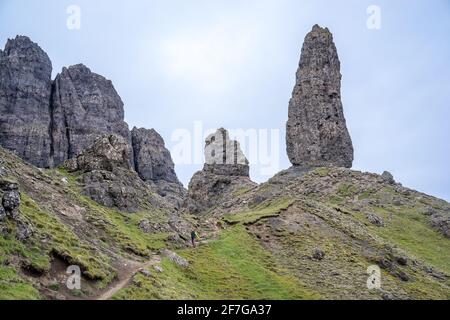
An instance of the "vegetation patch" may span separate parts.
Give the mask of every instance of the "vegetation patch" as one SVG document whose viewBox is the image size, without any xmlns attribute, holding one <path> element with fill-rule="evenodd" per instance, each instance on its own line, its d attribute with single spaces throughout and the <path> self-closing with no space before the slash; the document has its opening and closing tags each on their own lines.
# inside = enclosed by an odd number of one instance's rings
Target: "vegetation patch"
<svg viewBox="0 0 450 320">
<path fill-rule="evenodd" d="M 224 216 L 223 220 L 230 224 L 236 224 L 240 223 L 245 224 L 252 224 L 258 222 L 259 220 L 271 217 L 275 217 L 279 215 L 281 211 L 285 210 L 295 202 L 295 200 L 290 198 L 282 198 L 274 201 L 266 201 L 261 204 L 255 208 L 249 211 L 228 214 Z"/>
<path fill-rule="evenodd" d="M 34 267 L 41 268 L 48 271 L 50 264 L 50 253 L 54 253 L 63 258 L 69 263 L 79 265 L 82 269 L 85 276 L 94 280 L 112 280 L 114 273 L 109 264 L 109 260 L 106 256 L 95 250 L 92 244 L 86 243 L 75 234 L 68 226 L 64 224 L 55 216 L 46 211 L 42 210 L 34 201 L 23 192 L 21 196 L 22 203 L 20 208 L 21 214 L 31 222 L 35 230 L 39 245 L 40 257 L 45 256 L 44 260 L 34 259 L 30 260 Z"/>
<path fill-rule="evenodd" d="M 237 225 L 223 231 L 219 239 L 196 249 L 187 249 L 177 252 L 189 261 L 190 267 L 183 269 L 167 259 L 162 260 L 163 273 L 154 272 L 152 279 L 141 275 L 136 276 L 131 286 L 120 291 L 114 298 L 119 299 L 215 299 L 219 300 L 226 299 L 315 299 L 320 297 L 309 291 L 297 278 L 287 275 L 286 271 L 276 264 L 271 254 L 267 251 L 248 233 L 243 225 Z"/>
<path fill-rule="evenodd" d="M 167 232 L 151 234 L 144 233 L 139 227 L 139 223 L 144 219 L 147 219 L 153 223 L 167 223 L 167 217 L 165 213 L 160 210 L 153 208 L 137 213 L 124 213 L 112 208 L 108 208 L 100 205 L 88 197 L 83 195 L 81 189 L 78 185 L 76 177 L 69 173 L 63 169 L 58 169 L 59 173 L 63 175 L 68 179 L 72 197 L 87 208 L 86 213 L 89 223 L 104 231 L 109 238 L 110 245 L 117 246 L 127 253 L 131 253 L 143 257 L 148 257 L 152 251 L 158 250 L 166 246 L 166 241 L 172 234 Z"/>
<path fill-rule="evenodd" d="M 350 197 L 354 196 L 357 192 L 357 188 L 353 185 L 349 183 L 343 183 L 339 186 L 338 190 L 338 194 L 342 197 L 347 198 L 345 197 Z"/>
<path fill-rule="evenodd" d="M 327 176 L 331 173 L 332 169 L 333 168 L 326 167 L 322 167 L 314 170 L 313 173 L 321 177 L 323 177 Z"/>
<path fill-rule="evenodd" d="M 0 263 L 0 300 L 36 300 L 40 299 L 40 296 L 38 290 L 34 288 L 31 284 L 27 283 L 17 272 L 15 268 L 11 266 L 6 266 Z"/>
<path fill-rule="evenodd" d="M 374 211 L 386 221 L 385 226 L 381 228 L 369 225 L 370 231 L 393 243 L 414 257 L 422 260 L 443 271 L 447 274 L 450 274 L 450 241 L 432 228 L 424 215 L 420 213 L 420 208 L 402 206 L 404 207 L 393 207 L 388 210 L 374 207 Z"/>
</svg>

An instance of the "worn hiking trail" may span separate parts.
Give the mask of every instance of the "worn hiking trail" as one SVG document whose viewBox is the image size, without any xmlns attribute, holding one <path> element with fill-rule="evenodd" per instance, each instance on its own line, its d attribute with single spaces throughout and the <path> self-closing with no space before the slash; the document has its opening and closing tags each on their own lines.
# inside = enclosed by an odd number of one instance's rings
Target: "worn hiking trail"
<svg viewBox="0 0 450 320">
<path fill-rule="evenodd" d="M 115 294 L 120 290 L 126 287 L 134 276 L 142 269 L 148 268 L 157 264 L 161 261 L 161 256 L 156 255 L 151 258 L 151 260 L 144 263 L 134 264 L 127 272 L 120 276 L 119 282 L 118 282 L 98 297 L 97 296 L 96 300 L 109 300 Z"/>
</svg>

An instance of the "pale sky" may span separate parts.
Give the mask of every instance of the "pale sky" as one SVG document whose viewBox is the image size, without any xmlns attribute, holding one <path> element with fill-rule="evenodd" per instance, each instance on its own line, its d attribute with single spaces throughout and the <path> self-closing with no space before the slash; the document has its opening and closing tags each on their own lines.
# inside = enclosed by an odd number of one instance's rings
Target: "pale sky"
<svg viewBox="0 0 450 320">
<path fill-rule="evenodd" d="M 82 62 L 93 71 L 111 79 L 125 104 L 125 117 L 129 125 L 156 129 L 164 138 L 169 149 L 173 151 L 177 144 L 172 138 L 180 129 L 194 134 L 194 123 L 200 123 L 204 130 L 221 127 L 232 129 L 279 129 L 279 170 L 289 167 L 284 141 L 288 107 L 304 37 L 315 23 L 328 28 L 333 32 L 342 66 L 342 93 L 345 116 L 355 149 L 354 169 L 378 173 L 388 169 L 401 184 L 450 201 L 449 138 L 450 134 L 450 2 L 446 0 L 419 1 L 399 0 L 346 0 L 338 1 L 264 0 L 216 1 L 206 0 L 122 1 L 0 0 L 0 46 L 18 34 L 27 35 L 47 52 L 52 61 L 55 75 L 64 67 Z M 81 30 L 67 29 L 67 7 L 74 4 L 81 9 Z M 369 30 L 366 23 L 369 16 L 366 11 L 371 4 L 381 8 L 381 30 Z M 176 164 L 177 174 L 185 185 L 202 164 Z M 272 173 L 263 172 L 259 163 L 251 165 L 251 178 L 259 183 L 267 180 Z M 201 147 L 202 141 L 193 142 Z"/>
</svg>

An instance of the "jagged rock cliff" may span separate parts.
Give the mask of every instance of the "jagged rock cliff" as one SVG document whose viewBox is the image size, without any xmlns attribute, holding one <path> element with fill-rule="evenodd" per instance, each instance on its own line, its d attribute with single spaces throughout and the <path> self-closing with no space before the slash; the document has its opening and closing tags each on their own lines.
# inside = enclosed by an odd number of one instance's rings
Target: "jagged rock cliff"
<svg viewBox="0 0 450 320">
<path fill-rule="evenodd" d="M 18 36 L 14 39 L 9 39 L 3 52 L 0 56 L 0 145 L 14 152 L 22 158 L 39 167 L 48 167 L 51 149 L 51 140 L 49 132 L 49 126 L 51 121 L 50 108 L 52 63 L 46 53 L 28 38 L 23 36 Z"/>
<path fill-rule="evenodd" d="M 219 204 L 226 207 L 228 202 L 235 192 L 245 189 L 253 189 L 257 184 L 251 181 L 249 175 L 249 168 L 248 161 L 242 151 L 237 141 L 230 140 L 229 135 L 227 130 L 221 128 L 207 138 L 205 142 L 205 162 L 203 170 L 196 173 L 192 178 L 189 184 L 188 193 L 188 197 L 185 205 L 190 212 L 197 213 L 210 209 Z"/>
<path fill-rule="evenodd" d="M 332 35 L 328 29 L 315 25 L 312 30 L 306 37 L 302 50 L 299 68 L 296 75 L 297 79 L 289 105 L 289 118 L 287 124 L 287 134 L 286 139 L 288 156 L 293 165 L 305 167 L 334 166 L 351 168 L 353 160 L 353 148 L 351 138 L 346 126 L 341 99 L 341 82 L 340 63 Z"/>
<path fill-rule="evenodd" d="M 53 120 L 51 128 L 53 143 L 53 151 L 54 165 L 59 165 L 67 159 L 72 158 L 91 145 L 98 137 L 108 133 L 120 135 L 130 142 L 130 134 L 127 125 L 124 120 L 124 112 L 123 103 L 110 81 L 101 76 L 90 71 L 86 66 L 81 64 L 62 69 L 55 79 L 52 97 L 52 110 Z"/>
<path fill-rule="evenodd" d="M 114 133 L 122 136 L 131 142 L 128 126 L 124 121 L 123 103 L 109 80 L 92 72 L 81 64 L 63 69 L 53 83 L 51 79 L 52 65 L 48 55 L 27 37 L 18 36 L 12 40 L 8 40 L 4 51 L 0 56 L 0 144 L 30 163 L 39 167 L 47 167 L 58 166 L 66 160 L 75 156 L 89 146 L 100 136 L 106 133 Z"/>
<path fill-rule="evenodd" d="M 93 72 L 82 64 L 64 68 L 54 81 L 51 80 L 52 67 L 49 57 L 39 46 L 26 37 L 19 36 L 12 40 L 8 40 L 5 50 L 0 52 L 0 145 L 13 152 L 26 161 L 41 168 L 56 167 L 62 164 L 67 160 L 75 158 L 106 134 L 112 134 L 122 137 L 131 150 L 129 155 L 130 169 L 137 171 L 140 177 L 155 189 L 160 194 L 172 202 L 175 207 L 179 207 L 187 192 L 177 178 L 169 151 L 165 147 L 163 139 L 155 130 L 136 129 L 130 132 L 124 118 L 124 105 L 111 81 Z"/>
<path fill-rule="evenodd" d="M 135 128 L 131 131 L 132 145 L 134 153 L 134 163 L 135 169 L 141 178 L 145 181 L 156 186 L 159 195 L 163 196 L 177 208 L 181 206 L 187 193 L 185 189 L 178 179 L 175 172 L 174 164 L 169 151 L 166 148 L 163 138 L 153 129 Z"/>
<path fill-rule="evenodd" d="M 115 135 L 106 135 L 96 139 L 92 145 L 83 151 L 76 157 L 65 162 L 64 166 L 69 172 L 77 174 L 78 180 L 82 187 L 83 193 L 99 204 L 111 208 L 115 207 L 122 211 L 135 212 L 151 205 L 158 208 L 165 208 L 169 209 L 173 208 L 172 204 L 157 195 L 156 188 L 152 185 L 144 182 L 133 169 L 132 164 L 132 152 L 131 147 L 127 141 L 123 137 Z"/>
<path fill-rule="evenodd" d="M 134 159 L 136 171 L 143 180 L 150 181 L 158 181 L 162 180 L 174 183 L 179 183 L 179 182 L 174 169 L 174 165 L 170 153 L 166 148 L 163 138 L 153 129 L 137 128 L 136 127 L 131 131 L 132 139 L 132 144 L 134 152 Z"/>
</svg>

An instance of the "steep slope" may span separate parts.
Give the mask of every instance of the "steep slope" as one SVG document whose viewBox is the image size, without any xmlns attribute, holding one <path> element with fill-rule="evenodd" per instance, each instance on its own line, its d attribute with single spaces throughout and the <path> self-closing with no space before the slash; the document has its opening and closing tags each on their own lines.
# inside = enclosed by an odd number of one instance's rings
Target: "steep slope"
<svg viewBox="0 0 450 320">
<path fill-rule="evenodd" d="M 187 217 L 182 218 L 178 216 L 176 211 L 168 210 L 173 207 L 139 179 L 133 170 L 128 173 L 128 183 L 132 183 L 132 179 L 149 193 L 151 197 L 140 199 L 141 208 L 133 214 L 119 211 L 117 206 L 105 207 L 93 201 L 83 190 L 85 186 L 82 172 L 78 171 L 71 173 L 64 169 L 41 170 L 25 163 L 21 159 L 0 147 L 0 178 L 2 187 L 17 183 L 21 202 L 14 217 L 10 215 L 0 218 L 0 299 L 24 299 L 47 298 L 53 299 L 78 298 L 92 298 L 106 290 L 108 286 L 117 281 L 130 265 L 146 261 L 161 248 L 184 245 L 185 241 L 180 236 L 187 238 L 189 231 Z M 69 291 L 65 284 L 67 277 L 66 270 L 69 265 L 79 265 L 83 275 L 81 291 Z M 4 197 L 6 192 L 0 190 L 0 197 Z"/>
<path fill-rule="evenodd" d="M 136 276 L 131 286 L 116 295 L 117 299 L 165 299 L 178 298 L 189 299 L 208 298 L 219 299 L 272 298 L 291 299 L 450 299 L 450 240 L 448 236 L 448 227 L 450 220 L 450 204 L 446 202 L 403 187 L 382 176 L 339 168 L 319 168 L 309 172 L 303 172 L 293 168 L 276 176 L 268 182 L 252 190 L 246 190 L 236 195 L 233 204 L 219 205 L 201 216 L 212 225 L 220 226 L 219 239 L 211 238 L 206 226 L 199 226 L 199 232 L 204 242 L 199 249 L 184 249 L 177 252 L 191 263 L 187 268 L 178 267 L 167 259 L 162 260 L 163 273 L 153 272 L 150 277 Z M 369 276 L 366 269 L 375 265 L 381 269 L 381 289 L 368 289 L 367 283 Z"/>
</svg>

